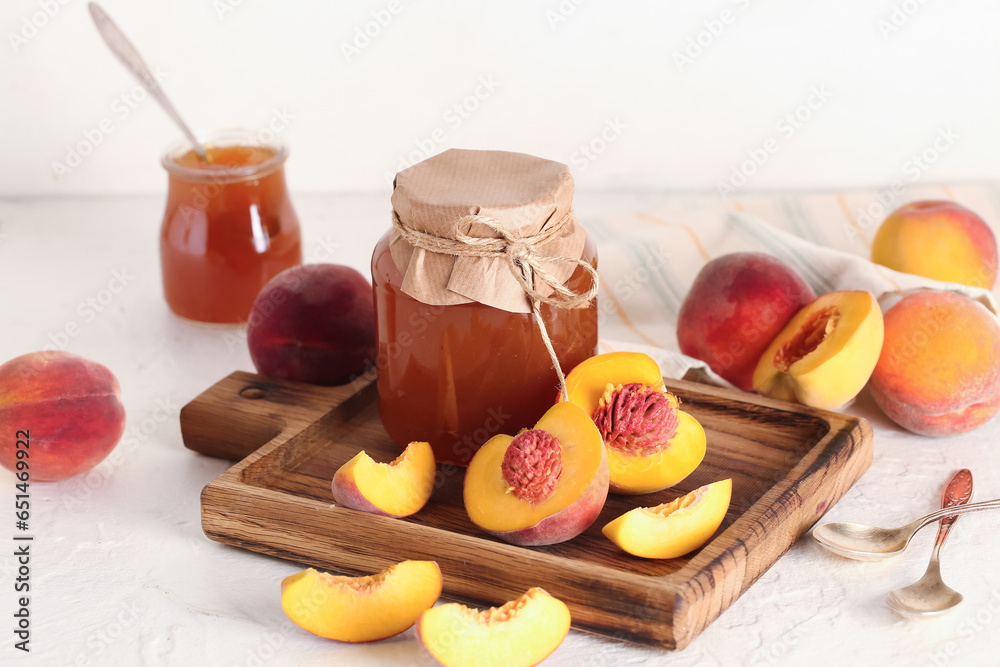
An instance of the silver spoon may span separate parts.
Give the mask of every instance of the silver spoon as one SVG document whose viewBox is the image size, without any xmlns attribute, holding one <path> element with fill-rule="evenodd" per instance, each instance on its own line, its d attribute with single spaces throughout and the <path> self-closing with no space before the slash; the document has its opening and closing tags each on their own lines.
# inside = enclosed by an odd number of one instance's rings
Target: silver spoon
<svg viewBox="0 0 1000 667">
<path fill-rule="evenodd" d="M 944 517 L 1000 507 L 1000 498 L 936 511 L 918 519 L 902 527 L 888 529 L 849 522 L 833 522 L 820 525 L 813 530 L 812 536 L 819 544 L 841 556 L 858 560 L 871 561 L 885 559 L 901 554 L 908 545 L 914 534 L 922 528 Z"/>
<path fill-rule="evenodd" d="M 962 602 L 963 596 L 958 592 L 945 585 L 941 577 L 940 562 L 940 553 L 953 525 L 957 520 L 958 516 L 948 516 L 940 520 L 938 531 L 929 564 L 922 578 L 910 586 L 889 592 L 886 597 L 887 604 L 902 615 L 910 617 L 926 617 L 940 614 L 948 611 Z M 942 508 L 966 505 L 971 497 L 973 490 L 973 480 L 970 470 L 963 469 L 954 474 L 942 493 Z"/>
<path fill-rule="evenodd" d="M 206 163 L 210 163 L 208 154 L 173 106 L 137 50 L 102 8 L 92 1 L 88 7 L 93 20 L 103 39 L 122 64 L 138 79 L 140 83 L 161 106 L 180 128 L 193 147 L 199 158 Z"/>
</svg>

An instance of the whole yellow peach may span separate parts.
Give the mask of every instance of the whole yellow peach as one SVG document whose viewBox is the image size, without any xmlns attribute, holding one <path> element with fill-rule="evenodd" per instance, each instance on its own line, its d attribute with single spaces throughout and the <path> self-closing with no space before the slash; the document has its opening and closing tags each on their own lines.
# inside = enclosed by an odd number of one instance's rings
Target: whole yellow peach
<svg viewBox="0 0 1000 667">
<path fill-rule="evenodd" d="M 997 247 L 993 232 L 987 223 L 974 212 L 952 201 L 929 200 L 909 203 L 892 212 L 881 224 L 873 241 L 871 258 L 874 262 L 895 270 L 939 280 L 992 289 L 997 273 Z"/>
</svg>

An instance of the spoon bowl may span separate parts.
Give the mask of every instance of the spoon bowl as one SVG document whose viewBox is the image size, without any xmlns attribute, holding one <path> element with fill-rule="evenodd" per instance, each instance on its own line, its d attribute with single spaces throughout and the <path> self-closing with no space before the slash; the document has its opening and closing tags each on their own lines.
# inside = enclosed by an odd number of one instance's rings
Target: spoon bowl
<svg viewBox="0 0 1000 667">
<path fill-rule="evenodd" d="M 945 613 L 962 602 L 963 596 L 946 585 L 941 578 L 940 559 L 941 551 L 958 517 L 948 516 L 940 520 L 934 547 L 927 569 L 921 579 L 909 586 L 892 591 L 886 595 L 886 602 L 894 610 L 907 617 L 926 617 Z M 967 469 L 961 469 L 952 476 L 942 494 L 941 508 L 947 508 L 966 505 L 971 498 L 973 491 L 973 481 L 971 472 Z"/>
<path fill-rule="evenodd" d="M 857 560 L 872 561 L 887 559 L 902 553 L 915 531 L 909 531 L 910 525 L 899 528 L 888 529 L 850 522 L 835 522 L 821 525 L 813 530 L 812 536 L 821 545 L 841 556 Z"/>
<path fill-rule="evenodd" d="M 942 581 L 939 570 L 929 569 L 920 580 L 909 586 L 889 592 L 886 596 L 886 603 L 893 609 L 904 616 L 917 618 L 934 616 L 942 614 L 952 609 L 963 601 L 962 594 L 950 588 Z"/>
</svg>

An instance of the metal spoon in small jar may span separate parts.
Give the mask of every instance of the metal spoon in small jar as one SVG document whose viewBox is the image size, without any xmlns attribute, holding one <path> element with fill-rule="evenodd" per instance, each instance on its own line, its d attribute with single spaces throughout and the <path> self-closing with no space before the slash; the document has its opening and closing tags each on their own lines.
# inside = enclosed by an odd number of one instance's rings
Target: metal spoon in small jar
<svg viewBox="0 0 1000 667">
<path fill-rule="evenodd" d="M 946 585 L 942 580 L 940 566 L 940 553 L 953 525 L 957 520 L 958 516 L 948 516 L 940 520 L 938 531 L 929 564 L 923 577 L 910 586 L 889 592 L 886 597 L 887 604 L 902 615 L 910 617 L 925 617 L 937 615 L 948 611 L 962 602 L 964 596 Z M 973 481 L 971 473 L 968 469 L 962 469 L 954 474 L 942 493 L 942 508 L 966 505 L 971 497 L 973 490 Z"/>
<path fill-rule="evenodd" d="M 942 518 L 988 509 L 1000 508 L 1000 499 L 996 499 L 938 510 L 901 527 L 888 529 L 849 522 L 833 522 L 820 525 L 813 530 L 812 536 L 820 545 L 841 556 L 857 560 L 872 561 L 890 558 L 903 552 L 916 532 L 922 528 Z"/>
<path fill-rule="evenodd" d="M 177 112 L 163 91 L 155 77 L 137 50 L 102 8 L 92 1 L 88 7 L 93 20 L 103 39 L 122 64 L 138 79 L 140 83 L 176 123 L 190 142 L 199 158 L 206 164 L 211 164 L 209 155 Z"/>
</svg>

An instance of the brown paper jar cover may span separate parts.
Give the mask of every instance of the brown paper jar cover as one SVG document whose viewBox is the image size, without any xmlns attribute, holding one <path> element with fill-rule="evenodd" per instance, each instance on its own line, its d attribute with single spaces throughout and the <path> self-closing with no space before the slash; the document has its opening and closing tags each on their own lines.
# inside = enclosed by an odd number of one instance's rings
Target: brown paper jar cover
<svg viewBox="0 0 1000 667">
<path fill-rule="evenodd" d="M 430 442 L 439 463 L 465 465 L 488 438 L 532 427 L 558 396 L 559 382 L 526 296 L 505 260 L 488 261 L 416 250 L 392 228 L 377 243 L 372 256 L 372 278 L 376 315 L 379 415 L 389 436 L 402 447 L 414 440 Z M 521 154 L 484 151 L 451 150 L 399 173 L 392 200 L 402 223 L 433 234 L 449 233 L 457 220 L 472 214 L 490 215 L 516 234 L 532 236 L 572 211 L 573 181 L 565 165 Z M 597 300 L 585 308 L 570 309 L 542 303 L 539 310 L 562 368 L 567 371 L 596 352 L 598 339 Z M 576 257 L 596 268 L 598 248 L 574 218 L 561 229 L 567 233 L 536 249 L 538 255 Z M 545 269 L 556 274 L 566 288 L 584 295 L 592 285 L 591 276 L 582 266 L 544 262 Z M 464 233 L 494 237 L 497 233 L 485 226 Z"/>
<path fill-rule="evenodd" d="M 566 165 L 521 153 L 477 150 L 451 149 L 415 165 L 397 174 L 391 201 L 393 208 L 405 227 L 454 240 L 455 222 L 469 215 L 486 216 L 498 222 L 507 231 L 521 237 L 532 237 L 572 212 L 574 181 Z M 530 313 L 530 303 L 504 259 L 446 255 L 411 246 L 398 232 L 394 232 L 391 243 L 392 257 L 403 276 L 402 291 L 420 301 L 432 305 L 455 305 L 473 301 L 511 312 Z M 556 238 L 536 248 L 537 254 L 543 257 L 581 257 L 586 234 L 573 215 Z M 542 262 L 561 284 L 568 279 L 576 267 L 568 262 Z M 498 234 L 486 224 L 471 222 L 464 225 L 463 232 L 473 237 L 496 238 Z M 549 296 L 553 290 L 536 279 L 535 288 L 544 296 Z"/>
</svg>

